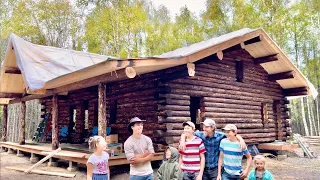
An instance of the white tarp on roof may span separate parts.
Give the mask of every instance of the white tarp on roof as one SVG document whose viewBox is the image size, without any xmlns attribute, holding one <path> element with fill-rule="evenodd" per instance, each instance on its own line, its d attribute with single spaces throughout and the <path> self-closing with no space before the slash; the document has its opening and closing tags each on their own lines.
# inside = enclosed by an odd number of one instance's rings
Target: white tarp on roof
<svg viewBox="0 0 320 180">
<path fill-rule="evenodd" d="M 157 57 L 162 58 L 170 58 L 187 56 L 213 46 L 229 40 L 234 38 L 242 36 L 250 32 L 256 31 L 248 28 L 244 28 L 239 30 L 213 38 L 203 41 L 184 47 L 168 52 L 164 53 Z"/>
<path fill-rule="evenodd" d="M 9 43 L 12 42 L 16 58 L 17 64 L 22 73 L 27 84 L 30 90 L 34 90 L 42 88 L 46 82 L 55 78 L 84 68 L 107 60 L 114 57 L 100 55 L 96 54 L 77 51 L 58 48 L 33 44 L 22 39 L 14 34 L 11 34 L 10 38 Z M 9 47 L 7 53 L 10 50 Z"/>
</svg>

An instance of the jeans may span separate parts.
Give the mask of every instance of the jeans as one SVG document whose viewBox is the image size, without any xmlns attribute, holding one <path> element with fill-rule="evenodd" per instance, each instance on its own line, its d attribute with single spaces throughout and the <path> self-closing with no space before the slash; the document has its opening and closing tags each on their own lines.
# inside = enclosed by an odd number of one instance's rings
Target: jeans
<svg viewBox="0 0 320 180">
<path fill-rule="evenodd" d="M 153 174 L 152 172 L 151 174 L 143 176 L 130 175 L 130 176 L 129 180 L 153 180 L 154 179 Z"/>
<path fill-rule="evenodd" d="M 193 172 L 183 171 L 183 180 L 195 180 L 196 178 L 199 174 L 199 172 Z"/>
<path fill-rule="evenodd" d="M 222 174 L 222 180 L 241 180 L 240 175 L 232 175 L 228 174 L 225 170 Z"/>
<path fill-rule="evenodd" d="M 203 178 L 201 179 L 206 180 L 215 180 L 217 178 L 218 172 L 218 167 L 211 168 L 207 168 L 205 167 L 203 175 Z"/>
<path fill-rule="evenodd" d="M 108 180 L 108 174 L 93 174 L 92 179 L 93 180 Z"/>
</svg>

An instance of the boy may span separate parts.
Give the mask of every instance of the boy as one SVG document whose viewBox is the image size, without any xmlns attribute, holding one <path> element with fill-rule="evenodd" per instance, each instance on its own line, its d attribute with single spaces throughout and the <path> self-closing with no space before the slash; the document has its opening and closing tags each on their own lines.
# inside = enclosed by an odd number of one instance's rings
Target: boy
<svg viewBox="0 0 320 180">
<path fill-rule="evenodd" d="M 160 167 L 157 172 L 157 176 L 158 180 L 181 180 L 182 178 L 182 174 L 181 170 L 179 166 L 180 166 L 178 162 L 179 156 L 178 150 L 176 148 L 172 147 L 168 147 L 166 151 L 165 161 Z"/>
<path fill-rule="evenodd" d="M 203 173 L 205 164 L 205 158 L 204 154 L 206 151 L 203 142 L 200 138 L 193 135 L 193 134 L 195 130 L 195 124 L 190 121 L 188 121 L 183 123 L 184 131 L 184 133 L 186 137 L 186 147 L 184 150 L 180 150 L 179 153 L 180 153 L 179 164 L 181 165 L 181 169 L 183 172 L 183 180 L 202 180 Z"/>
<path fill-rule="evenodd" d="M 239 180 L 247 177 L 248 173 L 252 160 L 251 156 L 247 149 L 243 150 L 239 147 L 239 143 L 236 137 L 237 131 L 237 127 L 233 124 L 227 124 L 223 129 L 227 137 L 227 139 L 223 139 L 220 144 L 220 154 L 218 164 L 218 173 L 217 180 L 230 180 Z M 247 164 L 246 168 L 242 173 L 242 168 L 241 164 L 243 156 L 244 154 L 247 158 Z M 222 165 L 223 163 L 224 171 L 222 175 L 221 176 Z"/>
<path fill-rule="evenodd" d="M 272 175 L 269 171 L 265 169 L 265 157 L 261 155 L 256 155 L 254 158 L 255 170 L 251 170 L 248 177 L 248 180 L 273 180 L 273 176 Z"/>
</svg>

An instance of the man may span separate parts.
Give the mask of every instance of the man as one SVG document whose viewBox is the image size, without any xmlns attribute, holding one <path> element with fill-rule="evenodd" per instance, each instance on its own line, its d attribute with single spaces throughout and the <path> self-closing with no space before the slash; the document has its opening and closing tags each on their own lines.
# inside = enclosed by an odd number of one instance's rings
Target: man
<svg viewBox="0 0 320 180">
<path fill-rule="evenodd" d="M 205 166 L 203 176 L 203 180 L 209 180 L 216 179 L 218 174 L 218 167 L 219 151 L 220 141 L 225 138 L 226 138 L 225 134 L 222 132 L 217 132 L 215 131 L 216 127 L 216 125 L 215 121 L 209 118 L 207 118 L 203 123 L 202 121 L 203 127 L 203 132 L 195 132 L 194 135 L 202 139 L 204 143 L 205 149 L 206 147 L 205 158 Z M 182 134 L 179 148 L 184 150 L 185 146 L 185 136 L 186 135 Z M 242 137 L 238 135 L 236 136 L 240 144 L 242 149 L 246 147 L 246 145 Z"/>
<path fill-rule="evenodd" d="M 183 123 L 185 137 L 186 137 L 185 141 L 186 147 L 184 150 L 179 150 L 180 156 L 179 162 L 182 172 L 183 170 L 183 180 L 202 180 L 202 178 L 204 170 L 205 162 L 205 158 L 204 154 L 206 151 L 202 140 L 198 137 L 194 136 L 195 126 L 193 122 L 189 121 Z"/>
<path fill-rule="evenodd" d="M 130 163 L 130 180 L 153 180 L 153 170 L 150 162 L 153 156 L 154 152 L 153 144 L 151 139 L 148 137 L 142 134 L 144 120 L 139 119 L 138 117 L 135 117 L 130 120 L 128 127 L 129 132 L 132 134 L 125 142 L 124 145 L 124 149 L 126 157 Z"/>
</svg>

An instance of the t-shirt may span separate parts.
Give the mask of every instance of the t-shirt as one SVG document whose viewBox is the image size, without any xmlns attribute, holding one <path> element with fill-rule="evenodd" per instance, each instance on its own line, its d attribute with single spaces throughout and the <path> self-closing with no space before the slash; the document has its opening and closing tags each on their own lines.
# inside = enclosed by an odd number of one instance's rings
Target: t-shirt
<svg viewBox="0 0 320 180">
<path fill-rule="evenodd" d="M 109 154 L 103 151 L 101 156 L 98 156 L 94 154 L 92 154 L 89 158 L 87 162 L 87 164 L 89 163 L 93 164 L 93 173 L 96 174 L 108 174 L 108 166 Z"/>
<path fill-rule="evenodd" d="M 186 141 L 185 144 L 186 147 L 184 151 L 180 150 L 179 149 L 179 154 L 183 155 L 182 156 L 182 161 L 181 170 L 191 172 L 199 172 L 200 170 L 200 154 L 206 152 L 202 139 L 198 137 L 194 136 L 194 138 L 190 141 Z"/>
<path fill-rule="evenodd" d="M 243 155 L 249 153 L 247 147 L 243 152 L 239 146 L 239 142 L 238 141 L 232 142 L 228 139 L 226 138 L 221 141 L 219 150 L 223 152 L 224 153 L 223 162 L 224 169 L 228 174 L 233 175 L 240 175 L 240 171 L 242 170 L 241 162 L 242 162 Z"/>
<path fill-rule="evenodd" d="M 258 179 L 263 180 L 273 180 L 273 177 L 270 171 L 266 170 L 265 170 L 263 174 L 260 174 L 255 171 L 257 170 L 251 170 L 248 176 L 248 180 L 260 180 Z"/>
<path fill-rule="evenodd" d="M 150 138 L 144 135 L 141 135 L 140 139 L 137 139 L 132 136 L 131 136 L 125 141 L 124 145 L 124 149 L 126 157 L 128 161 L 137 155 L 147 153 L 145 152 L 154 153 L 154 149 L 152 141 Z M 144 163 L 140 163 L 135 165 L 130 164 L 130 175 L 143 176 L 153 173 L 153 170 L 150 161 Z"/>
</svg>

